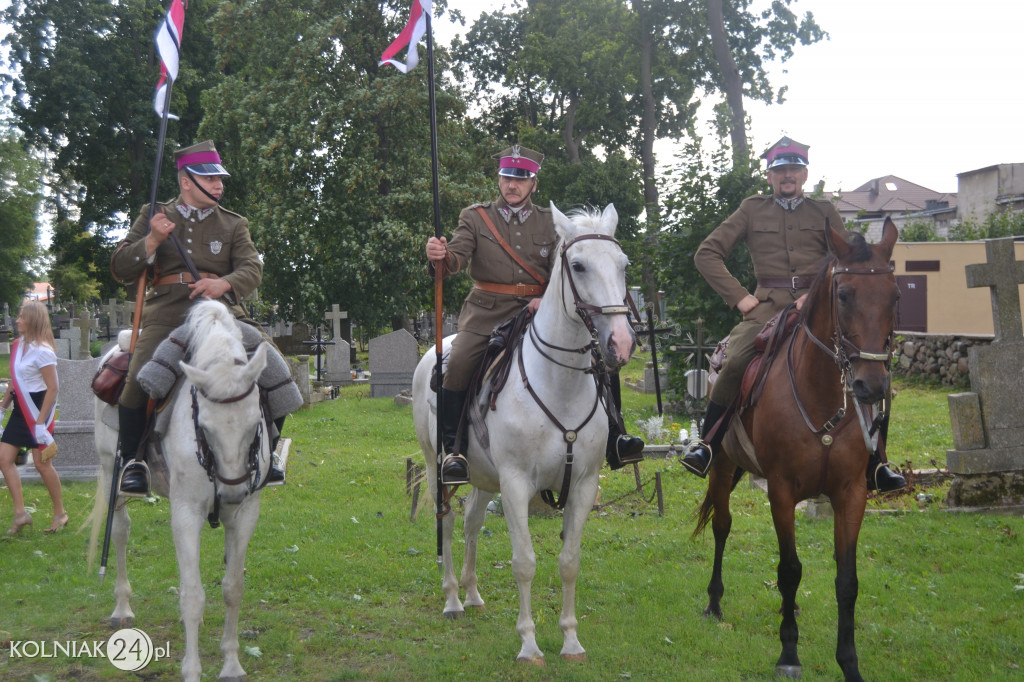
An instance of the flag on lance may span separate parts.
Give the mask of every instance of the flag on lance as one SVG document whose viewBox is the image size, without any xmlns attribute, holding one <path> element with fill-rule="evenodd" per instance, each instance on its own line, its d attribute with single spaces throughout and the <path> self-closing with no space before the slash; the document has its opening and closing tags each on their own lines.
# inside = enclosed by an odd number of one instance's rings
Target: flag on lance
<svg viewBox="0 0 1024 682">
<path fill-rule="evenodd" d="M 178 77 L 179 56 L 185 15 L 185 7 L 182 0 L 172 0 L 168 9 L 156 32 L 155 39 L 156 48 L 160 57 L 161 75 L 156 87 L 154 102 L 154 107 L 158 115 L 163 116 L 165 109 L 169 111 L 169 104 L 166 100 L 169 95 L 170 84 Z M 178 116 L 168 113 L 168 117 L 177 120 Z"/>
<path fill-rule="evenodd" d="M 428 18 L 432 12 L 432 0 L 413 0 L 408 22 L 400 34 L 382 54 L 379 65 L 389 63 L 403 73 L 407 73 L 418 64 L 418 53 L 417 46 L 426 31 Z M 394 58 L 400 51 L 408 46 L 408 51 L 405 64 Z"/>
</svg>

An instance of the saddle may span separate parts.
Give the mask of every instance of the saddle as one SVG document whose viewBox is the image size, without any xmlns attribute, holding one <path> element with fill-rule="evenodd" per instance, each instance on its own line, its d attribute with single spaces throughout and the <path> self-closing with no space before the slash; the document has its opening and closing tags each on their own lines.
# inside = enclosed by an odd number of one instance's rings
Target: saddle
<svg viewBox="0 0 1024 682">
<path fill-rule="evenodd" d="M 768 372 L 783 342 L 794 330 L 801 315 L 795 307 L 795 303 L 791 303 L 767 322 L 755 338 L 754 343 L 757 354 L 747 366 L 736 401 L 737 407 L 744 408 L 756 405 L 761 395 Z"/>
</svg>

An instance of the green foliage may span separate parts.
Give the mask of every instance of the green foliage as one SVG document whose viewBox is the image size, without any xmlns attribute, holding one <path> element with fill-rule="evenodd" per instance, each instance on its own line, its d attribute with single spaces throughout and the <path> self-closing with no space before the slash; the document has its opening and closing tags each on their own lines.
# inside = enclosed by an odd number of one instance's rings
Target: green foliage
<svg viewBox="0 0 1024 682">
<path fill-rule="evenodd" d="M 36 244 L 37 230 L 36 215 L 40 202 L 39 188 L 41 166 L 25 148 L 18 135 L 5 126 L 0 129 L 0 225 L 2 229 L 3 247 L 0 251 L 0 302 L 7 302 L 11 310 L 17 309 L 26 291 L 31 287 L 32 278 L 27 268 L 29 259 L 36 255 Z"/>
<path fill-rule="evenodd" d="M 1024 235 L 1024 212 L 1001 212 L 989 214 L 981 223 L 973 220 L 964 220 L 951 227 L 948 236 L 950 241 L 967 241 Z"/>
<path fill-rule="evenodd" d="M 900 230 L 900 241 L 907 242 L 919 242 L 942 241 L 942 239 L 937 235 L 933 221 L 921 220 L 916 220 L 908 223 Z"/>
</svg>

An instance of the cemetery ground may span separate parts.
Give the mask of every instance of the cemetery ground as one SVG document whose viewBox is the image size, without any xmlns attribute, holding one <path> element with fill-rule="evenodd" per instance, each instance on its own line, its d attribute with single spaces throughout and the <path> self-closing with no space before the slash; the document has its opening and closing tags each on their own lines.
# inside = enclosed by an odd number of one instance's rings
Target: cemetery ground
<svg viewBox="0 0 1024 682">
<path fill-rule="evenodd" d="M 538 565 L 532 594 L 538 641 L 548 658 L 545 668 L 516 665 L 518 595 L 510 565 L 511 551 L 504 519 L 489 514 L 480 541 L 478 572 L 486 607 L 455 621 L 445 620 L 435 550 L 434 519 L 428 502 L 411 523 L 405 458 L 419 462 L 409 407 L 397 407 L 390 398 L 371 399 L 366 384 L 343 388 L 341 396 L 291 416 L 285 434 L 292 439 L 287 486 L 264 491 L 261 520 L 250 545 L 240 625 L 243 665 L 253 680 L 772 680 L 778 654 L 779 596 L 775 587 L 777 548 L 765 493 L 742 480 L 733 496 L 733 528 L 725 559 L 724 621 L 702 618 L 713 548 L 711 533 L 692 540 L 693 513 L 703 496 L 705 482 L 687 473 L 674 459 L 646 459 L 639 469 L 645 492 L 638 495 L 632 468 L 602 473 L 600 506 L 585 527 L 577 602 L 580 638 L 588 654 L 584 664 L 559 659 L 561 586 L 557 571 L 560 518 L 545 515 L 530 519 Z M 947 483 L 870 500 L 858 554 L 857 642 L 862 672 L 868 680 L 1023 679 L 1022 613 L 1024 605 L 1024 521 L 1018 516 L 952 513 L 942 508 Z M 0 584 L 0 678 L 47 680 L 133 679 L 101 658 L 10 659 L 8 640 L 106 641 L 111 632 L 106 619 L 113 607 L 113 561 L 105 585 L 86 566 L 87 532 L 75 533 L 92 506 L 95 484 L 68 482 L 64 494 L 72 522 L 60 535 L 44 535 L 51 508 L 42 484 L 26 483 L 26 501 L 35 508 L 35 527 L 0 542 L 4 579 Z M 170 643 L 170 658 L 152 662 L 136 679 L 177 680 L 185 640 L 178 620 L 177 575 L 166 500 L 133 503 L 129 566 L 136 623 L 156 644 Z M 831 521 L 797 514 L 797 540 L 804 571 L 799 593 L 800 651 L 806 680 L 834 680 L 842 677 L 834 659 L 836 613 Z M 895 405 L 889 457 L 918 469 L 944 463 L 951 440 L 945 390 L 902 384 Z M 205 679 L 214 679 L 220 667 L 222 530 L 204 529 L 202 567 L 207 599 L 201 646 Z M 629 424 L 653 414 L 654 397 L 623 390 Z M 662 472 L 664 516 L 651 499 L 654 472 Z M 0 491 L 3 524 L 10 521 L 9 494 Z M 461 516 L 456 522 L 456 558 L 461 563 Z"/>
</svg>

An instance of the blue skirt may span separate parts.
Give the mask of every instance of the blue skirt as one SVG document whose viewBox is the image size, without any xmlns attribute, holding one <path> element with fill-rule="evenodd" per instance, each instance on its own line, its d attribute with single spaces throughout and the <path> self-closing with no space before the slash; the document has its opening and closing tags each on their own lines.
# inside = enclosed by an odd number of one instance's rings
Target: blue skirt
<svg viewBox="0 0 1024 682">
<path fill-rule="evenodd" d="M 12 402 L 13 406 L 13 411 L 3 432 L 0 442 L 7 443 L 19 448 L 26 448 L 35 449 L 37 445 L 34 434 L 35 421 L 30 427 L 21 410 L 19 401 L 15 398 Z M 37 392 L 31 392 L 30 397 L 37 407 L 41 407 L 46 391 L 42 390 Z"/>
</svg>

